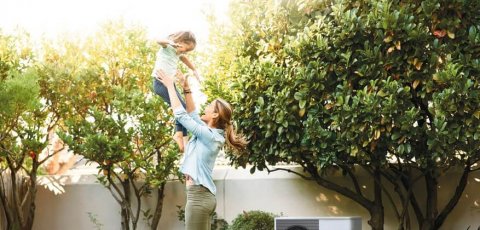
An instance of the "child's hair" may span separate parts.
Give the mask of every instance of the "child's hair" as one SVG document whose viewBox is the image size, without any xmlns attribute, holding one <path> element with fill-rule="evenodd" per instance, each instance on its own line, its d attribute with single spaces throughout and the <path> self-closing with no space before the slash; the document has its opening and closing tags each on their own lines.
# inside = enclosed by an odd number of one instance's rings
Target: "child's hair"
<svg viewBox="0 0 480 230">
<path fill-rule="evenodd" d="M 189 43 L 193 45 L 194 48 L 196 45 L 196 39 L 194 34 L 190 31 L 179 31 L 177 32 L 172 34 L 168 36 L 168 38 L 177 43 L 178 42 Z"/>
</svg>

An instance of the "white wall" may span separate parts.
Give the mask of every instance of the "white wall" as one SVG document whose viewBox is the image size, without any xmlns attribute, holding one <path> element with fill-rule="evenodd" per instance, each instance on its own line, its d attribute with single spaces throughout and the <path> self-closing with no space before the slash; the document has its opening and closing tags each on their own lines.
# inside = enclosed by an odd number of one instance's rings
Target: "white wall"
<svg viewBox="0 0 480 230">
<path fill-rule="evenodd" d="M 369 217 L 368 212 L 352 201 L 338 194 L 322 188 L 310 181 L 304 180 L 293 174 L 284 172 L 275 172 L 269 175 L 265 172 L 257 172 L 252 175 L 247 170 L 219 167 L 214 170 L 214 177 L 217 188 L 217 215 L 230 223 L 236 216 L 244 211 L 253 210 L 262 210 L 285 216 L 362 216 L 363 229 L 370 229 L 367 223 Z M 34 226 L 34 230 L 58 230 L 62 229 L 76 230 L 95 229 L 95 225 L 91 221 L 87 213 L 91 212 L 102 225 L 104 230 L 116 230 L 121 229 L 119 207 L 114 200 L 108 190 L 96 183 L 93 174 L 80 176 L 68 177 L 65 187 L 66 193 L 59 195 L 55 195 L 42 187 L 38 188 L 36 213 Z M 448 218 L 442 229 L 468 229 L 477 229 L 480 225 L 480 193 L 479 172 L 470 176 L 469 184 L 460 202 Z M 161 222 L 158 229 L 164 229 L 168 230 L 183 229 L 183 223 L 177 220 L 177 205 L 184 205 L 185 200 L 184 187 L 180 182 L 169 182 L 166 187 L 165 198 Z M 387 215 L 385 229 L 396 229 L 395 221 L 391 207 L 386 207 Z M 446 175 L 439 186 L 453 189 L 456 175 Z M 362 185 L 366 193 L 370 192 L 370 182 L 369 178 L 360 174 L 363 179 Z M 439 201 L 444 202 L 453 191 L 442 191 Z M 343 176 L 336 174 L 331 177 L 332 180 L 343 181 Z M 145 200 L 151 209 L 155 205 L 152 200 Z M 149 229 L 142 222 L 137 229 Z"/>
</svg>

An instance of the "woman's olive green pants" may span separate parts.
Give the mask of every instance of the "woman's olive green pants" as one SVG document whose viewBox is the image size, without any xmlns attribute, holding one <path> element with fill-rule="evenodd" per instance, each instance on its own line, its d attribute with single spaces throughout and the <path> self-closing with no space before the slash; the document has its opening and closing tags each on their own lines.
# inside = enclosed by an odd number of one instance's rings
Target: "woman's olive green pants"
<svg viewBox="0 0 480 230">
<path fill-rule="evenodd" d="M 185 210 L 185 218 L 186 230 L 211 230 L 211 217 L 215 210 L 216 206 L 216 199 L 214 195 L 206 188 L 200 185 L 192 185 L 186 187 L 187 200 Z"/>
</svg>

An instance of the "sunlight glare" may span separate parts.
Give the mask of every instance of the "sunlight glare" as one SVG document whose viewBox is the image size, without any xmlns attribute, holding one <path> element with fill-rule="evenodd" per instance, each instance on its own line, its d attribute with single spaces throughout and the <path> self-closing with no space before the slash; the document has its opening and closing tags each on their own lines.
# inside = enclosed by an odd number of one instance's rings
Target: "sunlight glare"
<svg viewBox="0 0 480 230">
<path fill-rule="evenodd" d="M 149 37 L 165 36 L 177 30 L 191 30 L 196 34 L 200 41 L 205 41 L 208 36 L 208 24 L 205 13 L 212 12 L 219 20 L 225 20 L 229 1 L 225 0 L 129 0 L 81 0 L 0 0 L 2 7 L 0 11 L 0 28 L 7 32 L 13 31 L 20 27 L 31 33 L 35 37 L 45 36 L 51 38 L 63 33 L 83 35 L 94 32 L 103 23 L 109 20 L 123 19 L 128 23 L 137 24 L 146 27 Z"/>
</svg>

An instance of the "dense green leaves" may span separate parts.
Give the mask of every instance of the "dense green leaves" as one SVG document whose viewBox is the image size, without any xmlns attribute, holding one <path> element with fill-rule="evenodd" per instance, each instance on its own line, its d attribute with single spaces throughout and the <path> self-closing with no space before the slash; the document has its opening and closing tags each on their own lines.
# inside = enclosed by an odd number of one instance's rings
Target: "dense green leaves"
<svg viewBox="0 0 480 230">
<path fill-rule="evenodd" d="M 328 7 L 319 2 L 305 10 L 304 2 L 283 1 L 272 6 L 254 1 L 250 4 L 241 2 L 234 6 L 242 9 L 233 15 L 233 26 L 231 33 L 243 34 L 234 40 L 230 39 L 225 44 L 236 44 L 234 67 L 225 71 L 223 75 L 234 75 L 235 79 L 226 79 L 227 83 L 233 82 L 233 90 L 222 94 L 235 99 L 233 103 L 240 107 L 239 125 L 252 140 L 252 152 L 260 165 L 264 158 L 290 161 L 279 156 L 285 151 L 294 156 L 299 153 L 304 156 L 318 151 L 319 143 L 326 143 L 338 152 L 346 151 L 352 156 L 361 156 L 354 161 L 362 160 L 370 155 L 379 140 L 389 149 L 391 154 L 409 158 L 408 154 L 420 135 L 426 135 L 434 139 L 443 133 L 465 133 L 458 130 L 478 126 L 478 65 L 479 57 L 477 52 L 479 43 L 475 18 L 463 18 L 468 15 L 479 5 L 470 1 L 458 1 L 450 3 L 441 1 L 425 1 L 420 4 L 383 1 L 338 1 Z M 451 138 L 437 151 L 464 151 L 465 138 L 455 141 Z M 437 127 L 439 120 L 451 122 L 451 126 Z M 326 133 L 318 135 L 322 129 L 337 137 L 332 140 Z M 446 35 L 436 33 L 439 29 L 446 30 Z M 310 17 L 314 10 L 316 17 Z"/>
<path fill-rule="evenodd" d="M 47 147 L 49 136 L 49 130 L 55 125 L 59 118 L 56 114 L 51 114 L 49 105 L 45 104 L 40 95 L 41 87 L 38 83 L 38 74 L 32 49 L 27 34 L 19 33 L 7 36 L 0 33 L 0 99 L 1 103 L 0 112 L 0 172 L 2 176 L 0 182 L 0 201 L 2 208 L 0 212 L 0 226 L 9 229 L 30 229 L 33 224 L 35 209 L 36 178 L 39 171 L 39 167 L 47 159 L 40 159 L 39 154 Z M 20 187 L 29 189 L 18 190 Z"/>
<path fill-rule="evenodd" d="M 135 228 L 141 216 L 141 212 L 152 213 L 150 222 L 151 226 L 157 226 L 161 215 L 161 202 L 157 202 L 156 211 L 143 210 L 140 198 L 150 194 L 155 188 L 159 199 L 163 199 L 163 190 L 167 179 L 177 174 L 177 166 L 178 154 L 172 143 L 170 134 L 173 126 L 173 117 L 164 102 L 151 91 L 152 79 L 151 75 L 156 47 L 154 43 L 147 40 L 145 29 L 135 26 L 128 26 L 121 22 L 108 22 L 95 35 L 81 39 L 63 37 L 54 42 L 46 40 L 33 51 L 27 35 L 13 36 L 0 35 L 0 99 L 2 103 L 0 110 L 0 174 L 8 168 L 14 177 L 17 173 L 31 178 L 30 188 L 25 195 L 15 191 L 9 193 L 20 196 L 15 202 L 9 201 L 4 186 L 0 186 L 0 200 L 6 216 L 8 229 L 30 229 L 33 222 L 35 186 L 36 175 L 39 171 L 39 166 L 53 155 L 41 159 L 37 156 L 47 145 L 50 136 L 55 129 L 69 149 L 98 165 L 100 182 L 108 188 L 121 207 L 123 229 Z M 31 197 L 30 202 L 16 203 L 22 202 L 23 197 Z M 28 210 L 28 216 L 24 216 L 21 210 Z"/>
<path fill-rule="evenodd" d="M 89 160 L 98 164 L 99 172 L 99 181 L 108 188 L 122 209 L 122 229 L 136 228 L 140 217 L 141 207 L 140 198 L 151 193 L 154 188 L 159 188 L 159 200 L 163 195 L 163 188 L 168 177 L 176 174 L 178 154 L 174 151 L 170 135 L 173 119 L 165 103 L 151 92 L 152 79 L 151 74 L 156 46 L 152 43 L 147 41 L 144 29 L 127 26 L 121 22 L 108 23 L 92 38 L 88 38 L 83 42 L 66 40 L 56 46 L 45 45 L 46 54 L 41 64 L 42 79 L 41 84 L 49 85 L 49 91 L 42 92 L 46 98 L 64 118 L 64 129 L 61 133 L 61 137 L 75 153 L 83 155 Z M 156 226 L 161 213 L 156 213 L 152 225 Z M 132 194 L 139 201 L 133 206 Z"/>
<path fill-rule="evenodd" d="M 431 0 L 419 2 L 370 0 L 352 1 L 287 1 L 261 1 L 239 1 L 233 4 L 232 26 L 220 35 L 218 57 L 229 51 L 234 57 L 219 65 L 232 68 L 212 67 L 220 70 L 220 75 L 233 77 L 221 78 L 233 87 L 219 95 L 232 99 L 237 112 L 238 125 L 251 141 L 249 146 L 250 154 L 241 158 L 232 158 L 235 164 L 245 166 L 248 162 L 260 169 L 281 162 L 294 162 L 303 166 L 312 176 L 329 167 L 339 167 L 345 170 L 359 164 L 374 174 L 384 167 L 384 178 L 395 184 L 402 182 L 394 179 L 410 175 L 402 169 L 418 170 L 435 183 L 437 174 L 430 178 L 431 172 L 448 168 L 461 162 L 468 174 L 474 162 L 479 160 L 478 128 L 480 124 L 479 70 L 480 52 L 479 20 L 480 5 L 478 1 L 461 0 L 455 1 Z M 342 193 L 362 204 L 363 200 L 346 192 Z M 424 223 L 421 214 L 416 213 L 421 227 Z M 436 223 L 441 225 L 446 215 L 442 215 Z M 392 178 L 389 170 L 394 170 Z"/>
<path fill-rule="evenodd" d="M 244 212 L 240 214 L 234 219 L 233 218 L 232 225 L 228 229 L 235 230 L 249 229 L 264 230 L 268 230 L 274 228 L 275 224 L 275 217 L 277 216 L 272 213 L 265 212 L 261 211 L 256 211 L 252 211 Z"/>
</svg>

